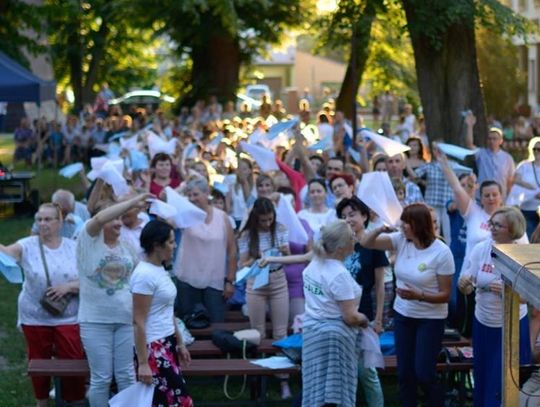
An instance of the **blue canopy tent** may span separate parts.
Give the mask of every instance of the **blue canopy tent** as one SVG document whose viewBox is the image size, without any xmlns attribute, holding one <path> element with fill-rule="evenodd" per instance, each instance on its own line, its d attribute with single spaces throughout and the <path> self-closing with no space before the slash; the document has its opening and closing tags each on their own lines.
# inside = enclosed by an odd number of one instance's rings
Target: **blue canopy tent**
<svg viewBox="0 0 540 407">
<path fill-rule="evenodd" d="M 39 78 L 0 51 L 0 101 L 16 103 L 29 102 L 34 102 L 39 105 L 42 101 L 51 100 L 55 100 L 56 92 L 56 85 L 55 81 L 45 81 Z"/>
</svg>

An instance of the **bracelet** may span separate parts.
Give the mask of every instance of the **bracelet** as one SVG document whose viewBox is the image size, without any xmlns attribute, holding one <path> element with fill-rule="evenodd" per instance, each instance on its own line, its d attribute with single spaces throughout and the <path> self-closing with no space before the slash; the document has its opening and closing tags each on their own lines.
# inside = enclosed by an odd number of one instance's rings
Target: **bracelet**
<svg viewBox="0 0 540 407">
<path fill-rule="evenodd" d="M 226 277 L 225 276 L 224 281 L 226 285 L 227 283 L 233 285 L 234 285 L 233 281 L 229 279 Z"/>
</svg>

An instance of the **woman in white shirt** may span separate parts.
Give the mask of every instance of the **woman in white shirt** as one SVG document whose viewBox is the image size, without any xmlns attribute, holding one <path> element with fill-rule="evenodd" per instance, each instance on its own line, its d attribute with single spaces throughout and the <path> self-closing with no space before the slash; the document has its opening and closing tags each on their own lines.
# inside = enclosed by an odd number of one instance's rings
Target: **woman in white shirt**
<svg viewBox="0 0 540 407">
<path fill-rule="evenodd" d="M 25 278 L 18 300 L 18 324 L 21 328 L 27 344 L 28 359 L 48 359 L 55 357 L 62 359 L 84 359 L 84 353 L 80 339 L 79 328 L 77 321 L 79 282 L 76 265 L 75 249 L 76 243 L 72 240 L 61 236 L 62 212 L 58 205 L 47 203 L 40 206 L 35 218 L 39 234 L 24 238 L 6 247 L 0 244 L 0 251 L 16 259 L 23 269 Z M 85 405 L 85 378 L 66 377 L 61 380 L 63 389 L 62 396 L 71 405 Z M 47 406 L 50 388 L 50 377 L 36 376 L 31 378 L 37 407 Z M 52 315 L 39 303 L 45 293 L 54 299 L 71 296 L 62 315 Z M 42 247 L 51 285 L 48 286 L 40 245 Z"/>
<path fill-rule="evenodd" d="M 180 369 L 180 362 L 190 363 L 190 355 L 184 343 L 175 321 L 174 310 L 174 303 L 177 291 L 169 273 L 163 265 L 171 263 L 176 245 L 173 227 L 163 221 L 152 220 L 143 228 L 140 238 L 140 244 L 145 254 L 145 259 L 136 266 L 130 281 L 133 303 L 136 358 L 138 381 L 155 386 L 152 404 L 156 406 L 175 405 L 186 407 L 192 406 L 193 402 L 187 390 Z"/>
<path fill-rule="evenodd" d="M 526 199 L 520 203 L 520 208 L 526 220 L 526 228 L 527 234 L 530 239 L 539 222 L 539 218 L 537 210 L 540 206 L 540 137 L 535 137 L 530 140 L 528 148 L 529 150 L 529 155 L 528 159 L 520 163 L 517 167 L 514 176 L 514 184 L 518 185 L 523 188 L 527 189 Z"/>
<path fill-rule="evenodd" d="M 231 212 L 236 224 L 236 228 L 238 228 L 243 220 L 247 217 L 248 210 L 253 204 L 256 198 L 257 194 L 253 172 L 253 164 L 247 159 L 243 158 L 238 161 L 238 167 L 236 171 L 236 181 L 229 191 L 228 199 L 230 203 Z"/>
<path fill-rule="evenodd" d="M 318 237 L 320 228 L 333 220 L 337 219 L 334 208 L 328 208 L 326 204 L 327 198 L 327 191 L 325 181 L 322 179 L 312 179 L 308 184 L 308 192 L 310 207 L 306 209 L 302 209 L 298 214 L 298 218 L 305 220 L 315 235 L 315 239 Z"/>
<path fill-rule="evenodd" d="M 417 407 L 418 403 L 417 386 L 422 387 L 428 406 L 443 406 L 443 393 L 437 382 L 436 365 L 438 356 L 441 349 L 445 322 L 448 312 L 448 303 L 450 296 L 454 262 L 450 249 L 435 236 L 431 214 L 427 205 L 417 203 L 406 207 L 401 216 L 401 231 L 390 234 L 381 234 L 389 230 L 384 226 L 361 235 L 360 242 L 363 247 L 381 250 L 396 250 L 394 270 L 396 277 L 396 297 L 394 305 L 395 336 L 400 396 L 403 406 Z"/>
<path fill-rule="evenodd" d="M 344 220 L 337 220 L 322 228 L 320 239 L 313 244 L 315 257 L 303 272 L 305 297 L 306 301 L 303 331 L 302 368 L 302 406 L 306 407 L 338 405 L 347 407 L 356 405 L 356 391 L 358 379 L 358 361 L 360 357 L 359 340 L 359 327 L 365 327 L 368 323 L 366 316 L 358 312 L 362 289 L 355 281 L 343 264 L 343 260 L 353 252 L 353 232 Z"/>
<path fill-rule="evenodd" d="M 500 270 L 495 268 L 491 254 L 493 244 L 502 244 L 515 243 L 523 234 L 525 230 L 525 219 L 518 209 L 514 207 L 502 207 L 494 212 L 489 221 L 491 233 L 491 238 L 477 244 L 473 249 L 458 282 L 459 289 L 467 295 L 476 289 L 476 301 L 473 326 L 474 368 L 474 405 L 481 407 L 490 407 L 501 404 L 502 368 L 501 348 L 502 344 L 503 302 L 502 296 L 503 286 Z M 529 339 L 529 327 L 526 304 L 520 304 L 520 364 L 530 363 L 531 357 L 531 351 Z"/>
<path fill-rule="evenodd" d="M 132 272 L 139 260 L 136 250 L 120 238 L 121 216 L 132 208 L 146 205 L 146 199 L 153 196 L 149 194 L 143 194 L 116 204 L 107 201 L 97 204 L 98 212 L 83 226 L 77 241 L 77 264 L 80 280 L 80 302 L 78 318 L 80 325 L 81 337 L 88 360 L 91 373 L 88 397 L 91 407 L 107 406 L 113 375 L 120 392 L 135 382 L 132 353 L 133 345 L 133 329 L 132 300 L 129 288 L 129 280 Z"/>
</svg>

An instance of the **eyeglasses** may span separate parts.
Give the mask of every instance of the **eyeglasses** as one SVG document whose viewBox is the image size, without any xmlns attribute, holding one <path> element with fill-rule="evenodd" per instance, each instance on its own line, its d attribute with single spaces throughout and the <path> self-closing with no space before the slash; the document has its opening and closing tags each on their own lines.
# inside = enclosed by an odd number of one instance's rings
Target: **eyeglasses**
<svg viewBox="0 0 540 407">
<path fill-rule="evenodd" d="M 502 224 L 497 222 L 495 222 L 489 221 L 488 224 L 489 227 L 493 229 L 504 229 L 508 227 Z"/>
<path fill-rule="evenodd" d="M 37 223 L 42 222 L 49 223 L 55 220 L 57 220 L 60 218 L 56 217 L 36 217 L 35 220 Z"/>
<path fill-rule="evenodd" d="M 536 147 L 532 148 L 533 151 L 536 152 L 540 152 L 540 147 Z"/>
</svg>

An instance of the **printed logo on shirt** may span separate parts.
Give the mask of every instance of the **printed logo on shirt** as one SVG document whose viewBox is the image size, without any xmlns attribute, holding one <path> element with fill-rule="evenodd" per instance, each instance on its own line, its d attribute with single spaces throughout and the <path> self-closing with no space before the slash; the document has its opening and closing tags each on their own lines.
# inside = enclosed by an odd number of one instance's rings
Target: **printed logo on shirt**
<svg viewBox="0 0 540 407">
<path fill-rule="evenodd" d="M 418 268 L 418 271 L 423 272 L 427 269 L 427 265 L 424 263 L 420 263 L 417 268 Z"/>
<path fill-rule="evenodd" d="M 108 254 L 100 260 L 97 268 L 92 276 L 89 276 L 89 279 L 97 283 L 99 287 L 106 290 L 107 295 L 111 296 L 114 295 L 117 290 L 122 290 L 128 283 L 129 276 L 134 266 L 130 260 L 126 257 L 119 256 L 115 254 Z"/>
<path fill-rule="evenodd" d="M 487 273 L 493 273 L 494 268 L 494 264 L 484 263 L 481 268 L 481 271 Z"/>
<path fill-rule="evenodd" d="M 311 278 L 305 276 L 304 279 L 304 289 L 311 293 L 315 295 L 323 295 L 323 290 L 322 292 L 321 284 L 312 280 Z"/>
</svg>

